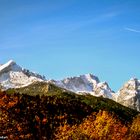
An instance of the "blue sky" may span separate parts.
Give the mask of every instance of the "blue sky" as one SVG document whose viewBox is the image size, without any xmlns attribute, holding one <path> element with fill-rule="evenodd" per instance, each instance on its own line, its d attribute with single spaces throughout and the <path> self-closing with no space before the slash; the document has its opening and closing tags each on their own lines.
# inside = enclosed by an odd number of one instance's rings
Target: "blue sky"
<svg viewBox="0 0 140 140">
<path fill-rule="evenodd" d="M 128 80 L 132 77 L 136 77 L 140 79 L 140 4 L 140 0 L 11 0 L 0 0 L 0 63 L 4 63 L 10 59 L 12 59 L 22 66 L 29 69 L 40 73 L 46 76 L 46 78 L 61 79 L 65 77 L 89 73 L 93 73 L 99 77 L 101 81 L 107 81 L 113 90 L 118 90 L 124 82 Z"/>
</svg>

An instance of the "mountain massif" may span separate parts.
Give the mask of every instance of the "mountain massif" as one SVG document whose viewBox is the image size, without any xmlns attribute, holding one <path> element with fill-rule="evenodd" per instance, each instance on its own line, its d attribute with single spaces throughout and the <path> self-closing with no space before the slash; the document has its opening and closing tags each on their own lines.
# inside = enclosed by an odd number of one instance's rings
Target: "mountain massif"
<svg viewBox="0 0 140 140">
<path fill-rule="evenodd" d="M 0 65 L 0 87 L 5 90 L 9 89 L 20 88 L 25 87 L 25 88 L 32 85 L 32 84 L 37 82 L 54 84 L 58 87 L 62 88 L 63 90 L 67 90 L 75 93 L 84 95 L 89 94 L 98 97 L 102 97 L 111 99 L 125 106 L 129 107 L 138 111 L 140 111 L 140 82 L 138 79 L 134 78 L 130 79 L 129 81 L 125 83 L 123 87 L 117 92 L 112 91 L 107 82 L 100 82 L 99 78 L 96 76 L 91 74 L 87 74 L 73 77 L 66 78 L 62 80 L 46 80 L 45 76 L 41 76 L 40 74 L 35 73 L 23 68 L 22 67 L 18 65 L 12 60 L 11 60 L 6 63 Z"/>
<path fill-rule="evenodd" d="M 32 72 L 17 65 L 14 61 L 11 60 L 5 64 L 0 65 L 0 85 L 1 83 L 0 92 L 0 139 L 19 140 L 29 139 L 32 140 L 88 140 L 117 140 L 138 140 L 140 137 L 140 130 L 139 123 L 140 125 L 139 104 L 139 82 L 136 78 L 129 81 L 116 93 L 112 91 L 107 82 L 101 82 L 95 75 L 89 74 L 64 79 L 59 81 L 53 80 L 46 80 L 44 76 Z"/>
</svg>

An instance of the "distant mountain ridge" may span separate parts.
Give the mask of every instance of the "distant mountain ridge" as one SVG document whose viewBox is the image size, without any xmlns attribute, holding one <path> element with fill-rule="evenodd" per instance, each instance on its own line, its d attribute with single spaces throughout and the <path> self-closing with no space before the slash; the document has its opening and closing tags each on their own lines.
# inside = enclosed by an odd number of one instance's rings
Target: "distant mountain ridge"
<svg viewBox="0 0 140 140">
<path fill-rule="evenodd" d="M 66 78 L 62 80 L 46 80 L 45 76 L 41 76 L 41 75 L 30 71 L 30 70 L 25 69 L 18 65 L 12 60 L 11 60 L 6 63 L 1 65 L 0 66 L 0 86 L 2 89 L 17 88 L 25 87 L 31 85 L 32 83 L 39 82 L 50 83 L 56 85 L 56 86 L 78 94 L 90 94 L 97 97 L 103 96 L 102 97 L 111 99 L 123 105 L 139 111 L 140 111 L 140 81 L 136 78 L 132 78 L 127 82 L 124 85 L 121 89 L 117 92 L 112 91 L 107 82 L 100 82 L 99 78 L 96 76 L 92 74 L 88 74 L 72 77 Z"/>
<path fill-rule="evenodd" d="M 63 80 L 57 81 L 53 80 L 49 81 L 51 82 L 58 86 L 66 89 L 79 94 L 90 94 L 94 96 L 103 96 L 103 97 L 112 99 L 113 93 L 113 91 L 112 91 L 107 83 L 108 82 L 100 82 L 99 78 L 98 77 L 91 74 L 84 74 L 86 75 L 82 75 L 75 77 L 66 78 Z"/>
</svg>

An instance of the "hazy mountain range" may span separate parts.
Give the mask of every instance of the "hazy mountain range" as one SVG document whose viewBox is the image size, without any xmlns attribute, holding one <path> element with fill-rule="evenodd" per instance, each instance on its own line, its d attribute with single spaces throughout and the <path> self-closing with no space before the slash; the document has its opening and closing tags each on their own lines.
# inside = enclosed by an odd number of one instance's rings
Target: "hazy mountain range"
<svg viewBox="0 0 140 140">
<path fill-rule="evenodd" d="M 138 111 L 140 111 L 140 81 L 136 78 L 132 78 L 127 82 L 125 83 L 121 89 L 116 92 L 112 91 L 107 82 L 101 82 L 97 76 L 91 74 L 87 74 L 73 77 L 66 78 L 62 80 L 48 80 L 44 77 L 46 76 L 42 76 L 39 74 L 35 73 L 23 68 L 18 65 L 12 60 L 11 60 L 6 63 L 0 65 L 0 85 L 2 89 L 6 90 L 12 88 L 19 88 L 28 86 L 35 82 L 43 82 L 50 83 L 62 88 L 73 92 L 77 94 L 90 94 L 97 97 L 102 96 L 102 97 L 111 99 L 125 106 L 129 107 Z"/>
</svg>

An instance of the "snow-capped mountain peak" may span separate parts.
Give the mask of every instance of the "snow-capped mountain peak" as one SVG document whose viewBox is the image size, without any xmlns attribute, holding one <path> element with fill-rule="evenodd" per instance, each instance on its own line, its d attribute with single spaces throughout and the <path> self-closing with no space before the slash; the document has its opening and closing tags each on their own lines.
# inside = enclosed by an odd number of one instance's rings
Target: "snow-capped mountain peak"
<svg viewBox="0 0 140 140">
<path fill-rule="evenodd" d="M 121 104 L 126 106 L 137 110 L 140 111 L 140 80 L 139 80 L 136 78 L 132 78 L 127 82 L 123 85 L 123 86 L 118 92 L 117 102 L 121 103 Z"/>
<path fill-rule="evenodd" d="M 111 94 L 115 94 L 114 93 L 109 86 L 107 82 L 100 82 L 100 84 L 99 82 L 94 90 L 96 96 L 103 96 L 103 97 L 112 99 L 113 97 L 112 98 L 113 95 Z"/>
<path fill-rule="evenodd" d="M 45 79 L 44 77 L 38 74 L 31 72 L 30 71 L 23 68 L 18 65 L 12 60 L 8 61 L 7 63 L 0 65 L 0 82 L 1 86 L 5 89 L 12 88 L 16 88 L 28 85 L 36 81 L 41 81 Z"/>
<path fill-rule="evenodd" d="M 79 76 L 84 80 L 85 80 L 85 82 L 93 83 L 93 86 L 99 83 L 100 82 L 97 76 L 95 76 L 92 74 L 87 74 Z"/>
<path fill-rule="evenodd" d="M 16 64 L 13 60 L 11 60 L 6 63 L 1 65 L 0 68 L 0 73 L 2 73 L 13 70 L 15 71 L 19 71 L 23 69 L 22 68 Z"/>
<path fill-rule="evenodd" d="M 114 92 L 110 89 L 108 84 L 106 83 L 108 82 L 100 82 L 99 78 L 96 76 L 92 74 L 84 74 L 86 75 L 82 75 L 74 77 L 66 78 L 63 80 L 58 81 L 52 80 L 50 81 L 53 83 L 58 86 L 74 92 L 82 94 L 86 94 L 86 93 L 96 96 L 102 96 L 108 98 L 112 98 L 112 93 Z"/>
<path fill-rule="evenodd" d="M 95 76 L 91 74 L 84 74 L 86 75 L 82 75 L 73 77 L 69 77 L 59 81 L 52 80 L 50 81 L 58 86 L 66 89 L 77 93 L 82 92 L 92 92 L 95 87 L 98 82 L 99 84 L 99 80 L 98 77 Z"/>
<path fill-rule="evenodd" d="M 140 85 L 140 81 L 136 78 L 132 78 L 126 83 L 125 83 L 124 87 L 132 90 L 133 88 L 133 90 L 137 90 L 137 87 L 138 89 Z"/>
</svg>

